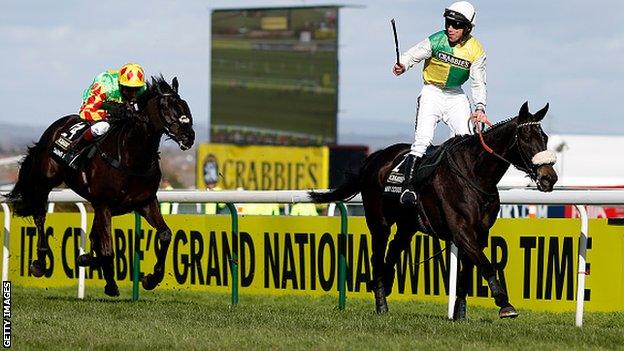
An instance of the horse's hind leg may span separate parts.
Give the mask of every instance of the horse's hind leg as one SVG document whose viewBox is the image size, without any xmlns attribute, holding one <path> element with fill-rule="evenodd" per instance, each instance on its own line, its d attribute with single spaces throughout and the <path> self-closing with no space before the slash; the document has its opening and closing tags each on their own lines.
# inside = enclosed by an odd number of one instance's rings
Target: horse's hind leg
<svg viewBox="0 0 624 351">
<path fill-rule="evenodd" d="M 47 236 L 44 227 L 46 215 L 45 211 L 38 214 L 33 215 L 34 220 L 36 225 L 38 234 L 37 249 L 37 259 L 32 262 L 29 268 L 30 274 L 36 277 L 42 277 L 46 272 L 46 258 L 49 254 L 49 250 L 50 250 Z"/>
<path fill-rule="evenodd" d="M 119 290 L 115 280 L 114 269 L 114 252 L 112 243 L 111 228 L 111 210 L 106 206 L 98 206 L 94 205 L 94 218 L 92 226 L 92 235 L 100 240 L 92 240 L 99 243 L 95 249 L 99 249 L 99 260 L 106 283 L 104 291 L 107 296 L 119 296 Z"/>
<path fill-rule="evenodd" d="M 171 240 L 171 231 L 165 222 L 161 213 L 160 210 L 158 201 L 156 199 L 138 211 L 147 220 L 149 224 L 157 230 L 157 241 L 155 246 L 157 261 L 154 267 L 154 273 L 144 276 L 142 280 L 143 289 L 152 290 L 163 280 L 164 276 L 167 253 Z"/>
<path fill-rule="evenodd" d="M 390 232 L 390 225 L 386 222 L 381 205 L 381 195 L 378 202 L 370 201 L 364 201 L 365 207 L 365 212 L 367 225 L 371 234 L 371 239 L 372 253 L 371 257 L 372 271 L 373 276 L 369 286 L 373 291 L 375 297 L 376 309 L 377 313 L 383 313 L 388 312 L 388 308 L 383 281 L 383 277 L 385 265 L 385 254 Z"/>
<path fill-rule="evenodd" d="M 415 231 L 410 225 L 404 224 L 397 222 L 397 231 L 392 241 L 390 241 L 386 255 L 383 277 L 383 283 L 386 297 L 391 294 L 395 276 L 395 267 L 400 258 L 400 254 L 409 247 Z"/>
<path fill-rule="evenodd" d="M 457 282 L 458 280 L 456 298 L 454 307 L 453 318 L 455 320 L 462 320 L 466 318 L 466 310 L 467 308 L 466 297 L 470 289 L 470 285 L 472 280 L 472 273 L 474 268 L 474 264 L 466 255 L 459 251 L 459 255 L 461 263 L 461 270 L 458 275 Z"/>
</svg>

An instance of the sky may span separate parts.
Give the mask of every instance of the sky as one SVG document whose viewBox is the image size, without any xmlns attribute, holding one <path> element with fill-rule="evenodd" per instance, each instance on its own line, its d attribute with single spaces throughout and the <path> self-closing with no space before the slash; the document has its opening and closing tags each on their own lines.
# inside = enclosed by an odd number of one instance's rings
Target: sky
<svg viewBox="0 0 624 351">
<path fill-rule="evenodd" d="M 422 85 L 421 69 L 415 69 L 400 77 L 393 77 L 391 70 L 395 57 L 390 18 L 396 19 L 401 52 L 443 27 L 442 11 L 453 1 L 394 0 L 390 1 L 355 0 L 335 2 L 289 1 L 190 0 L 186 1 L 24 1 L 5 0 L 0 9 L 0 122 L 44 127 L 61 116 L 77 112 L 84 89 L 88 87 L 95 75 L 108 68 L 117 68 L 127 62 L 138 62 L 144 66 L 148 75 L 163 74 L 169 81 L 176 75 L 180 82 L 180 94 L 189 104 L 197 124 L 209 125 L 210 9 L 308 5 L 355 5 L 341 10 L 339 48 L 339 133 L 380 134 L 395 134 L 413 130 L 415 102 Z M 496 1 L 473 1 L 477 12 L 474 34 L 484 45 L 488 59 L 488 116 L 494 122 L 515 116 L 524 101 L 529 101 L 530 110 L 536 111 L 549 101 L 551 110 L 544 121 L 546 132 L 562 134 L 624 134 L 622 108 L 618 104 L 624 100 L 622 81 L 624 74 L 624 27 L 621 22 L 624 11 L 624 0 Z M 0 130 L 0 137 L 10 130 Z M 464 88 L 469 95 L 469 83 Z"/>
</svg>

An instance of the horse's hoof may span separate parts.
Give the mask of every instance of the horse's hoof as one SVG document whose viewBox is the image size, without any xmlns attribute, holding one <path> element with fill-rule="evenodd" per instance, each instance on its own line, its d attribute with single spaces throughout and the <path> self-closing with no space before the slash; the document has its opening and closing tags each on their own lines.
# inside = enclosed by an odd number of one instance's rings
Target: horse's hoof
<svg viewBox="0 0 624 351">
<path fill-rule="evenodd" d="M 78 266 L 84 267 L 88 267 L 95 266 L 97 261 L 93 255 L 91 254 L 82 254 L 84 255 L 80 255 L 77 259 L 77 262 Z"/>
<path fill-rule="evenodd" d="M 380 303 L 376 302 L 376 312 L 377 314 L 381 314 L 388 313 L 389 309 L 386 301 L 382 302 L 384 303 Z"/>
<path fill-rule="evenodd" d="M 502 318 L 514 318 L 518 316 L 519 314 L 515 309 L 513 306 L 509 305 L 509 306 L 501 308 L 499 312 L 499 317 Z"/>
<path fill-rule="evenodd" d="M 453 320 L 462 320 L 466 319 L 466 310 L 467 304 L 466 306 L 466 301 L 467 300 L 458 298 L 455 302 L 453 316 Z"/>
<path fill-rule="evenodd" d="M 388 306 L 386 296 L 384 292 L 384 288 L 382 284 L 378 284 L 378 286 L 374 291 L 375 301 L 376 307 L 376 311 L 378 314 L 387 313 L 388 311 Z"/>
<path fill-rule="evenodd" d="M 116 284 L 112 284 L 112 285 L 107 284 L 104 289 L 105 294 L 112 297 L 116 297 L 120 295 L 118 287 Z"/>
<path fill-rule="evenodd" d="M 38 278 L 38 277 L 42 277 L 45 273 L 45 264 L 40 263 L 40 261 L 36 260 L 31 263 L 31 264 L 29 268 L 29 271 L 31 275 Z"/>
<path fill-rule="evenodd" d="M 141 281 L 142 285 L 145 290 L 151 290 L 155 289 L 159 282 L 153 274 L 148 274 L 143 277 Z"/>
</svg>

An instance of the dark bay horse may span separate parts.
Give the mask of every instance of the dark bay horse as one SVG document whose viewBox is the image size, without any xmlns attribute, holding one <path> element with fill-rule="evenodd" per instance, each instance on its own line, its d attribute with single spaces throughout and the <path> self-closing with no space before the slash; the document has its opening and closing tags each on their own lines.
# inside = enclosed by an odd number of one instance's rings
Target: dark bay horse
<svg viewBox="0 0 624 351">
<path fill-rule="evenodd" d="M 420 205 L 416 207 L 401 206 L 397 198 L 388 197 L 383 194 L 385 182 L 395 160 L 408 152 L 411 146 L 407 144 L 396 144 L 371 154 L 364 162 L 357 174 L 351 174 L 345 182 L 337 188 L 325 193 L 311 192 L 310 197 L 317 202 L 330 202 L 346 200 L 361 191 L 367 225 L 371 234 L 372 250 L 371 261 L 373 277 L 370 285 L 375 296 L 377 313 L 388 311 L 386 298 L 391 292 L 400 253 L 408 247 L 415 232 L 420 231 L 456 245 L 460 252 L 461 270 L 458 276 L 458 287 L 454 319 L 465 319 L 466 299 L 474 265 L 478 266 L 483 278 L 487 281 L 501 318 L 518 316 L 518 312 L 510 303 L 506 292 L 501 286 L 490 262 L 482 250 L 487 246 L 489 231 L 495 222 L 500 206 L 500 201 L 497 185 L 511 164 L 523 171 L 536 182 L 538 189 L 545 192 L 551 191 L 558 177 L 552 166 L 556 160 L 553 152 L 546 151 L 548 138 L 542 129 L 540 122 L 547 113 L 548 105 L 533 115 L 525 102 L 517 116 L 497 124 L 482 134 L 485 143 L 495 152 L 489 154 L 481 144 L 477 135 L 459 136 L 449 140 L 443 146 L 449 146 L 446 155 L 425 184 L 418 184 Z M 393 240 L 388 244 L 391 226 L 396 223 L 397 230 Z"/>
<path fill-rule="evenodd" d="M 38 232 L 37 257 L 28 268 L 33 276 L 40 277 L 45 273 L 49 245 L 44 228 L 47 198 L 50 191 L 64 182 L 68 186 L 91 203 L 94 209 L 94 217 L 90 235 L 92 252 L 78 257 L 78 264 L 84 266 L 101 266 L 106 282 L 105 293 L 110 296 L 118 296 L 119 292 L 114 276 L 112 239 L 111 234 L 111 217 L 137 211 L 157 230 L 158 243 L 156 252 L 157 260 L 153 273 L 143 277 L 142 284 L 145 289 L 152 290 L 163 280 L 167 253 L 171 237 L 171 231 L 164 221 L 160 211 L 156 194 L 161 178 L 158 149 L 164 133 L 178 143 L 183 151 L 193 146 L 195 136 L 190 109 L 187 104 L 178 94 L 178 81 L 175 77 L 170 85 L 161 77 L 152 78 L 145 93 L 139 98 L 137 117 L 110 121 L 112 126 L 102 140 L 98 141 L 97 151 L 91 160 L 86 163 L 82 169 L 75 170 L 51 157 L 51 150 L 63 127 L 79 121 L 78 115 L 69 115 L 54 122 L 43 134 L 38 142 L 28 149 L 27 155 L 21 163 L 17 183 L 11 192 L 6 196 L 11 203 L 15 214 L 22 217 L 33 216 Z"/>
</svg>

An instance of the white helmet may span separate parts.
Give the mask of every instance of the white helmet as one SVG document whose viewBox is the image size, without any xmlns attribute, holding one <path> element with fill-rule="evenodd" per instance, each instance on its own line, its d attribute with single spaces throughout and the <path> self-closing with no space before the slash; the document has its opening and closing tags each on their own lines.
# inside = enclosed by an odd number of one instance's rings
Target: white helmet
<svg viewBox="0 0 624 351">
<path fill-rule="evenodd" d="M 445 9 L 444 13 L 444 17 L 469 24 L 474 27 L 475 23 L 475 19 L 476 13 L 473 5 L 466 1 L 459 1 L 454 3 Z"/>
</svg>

